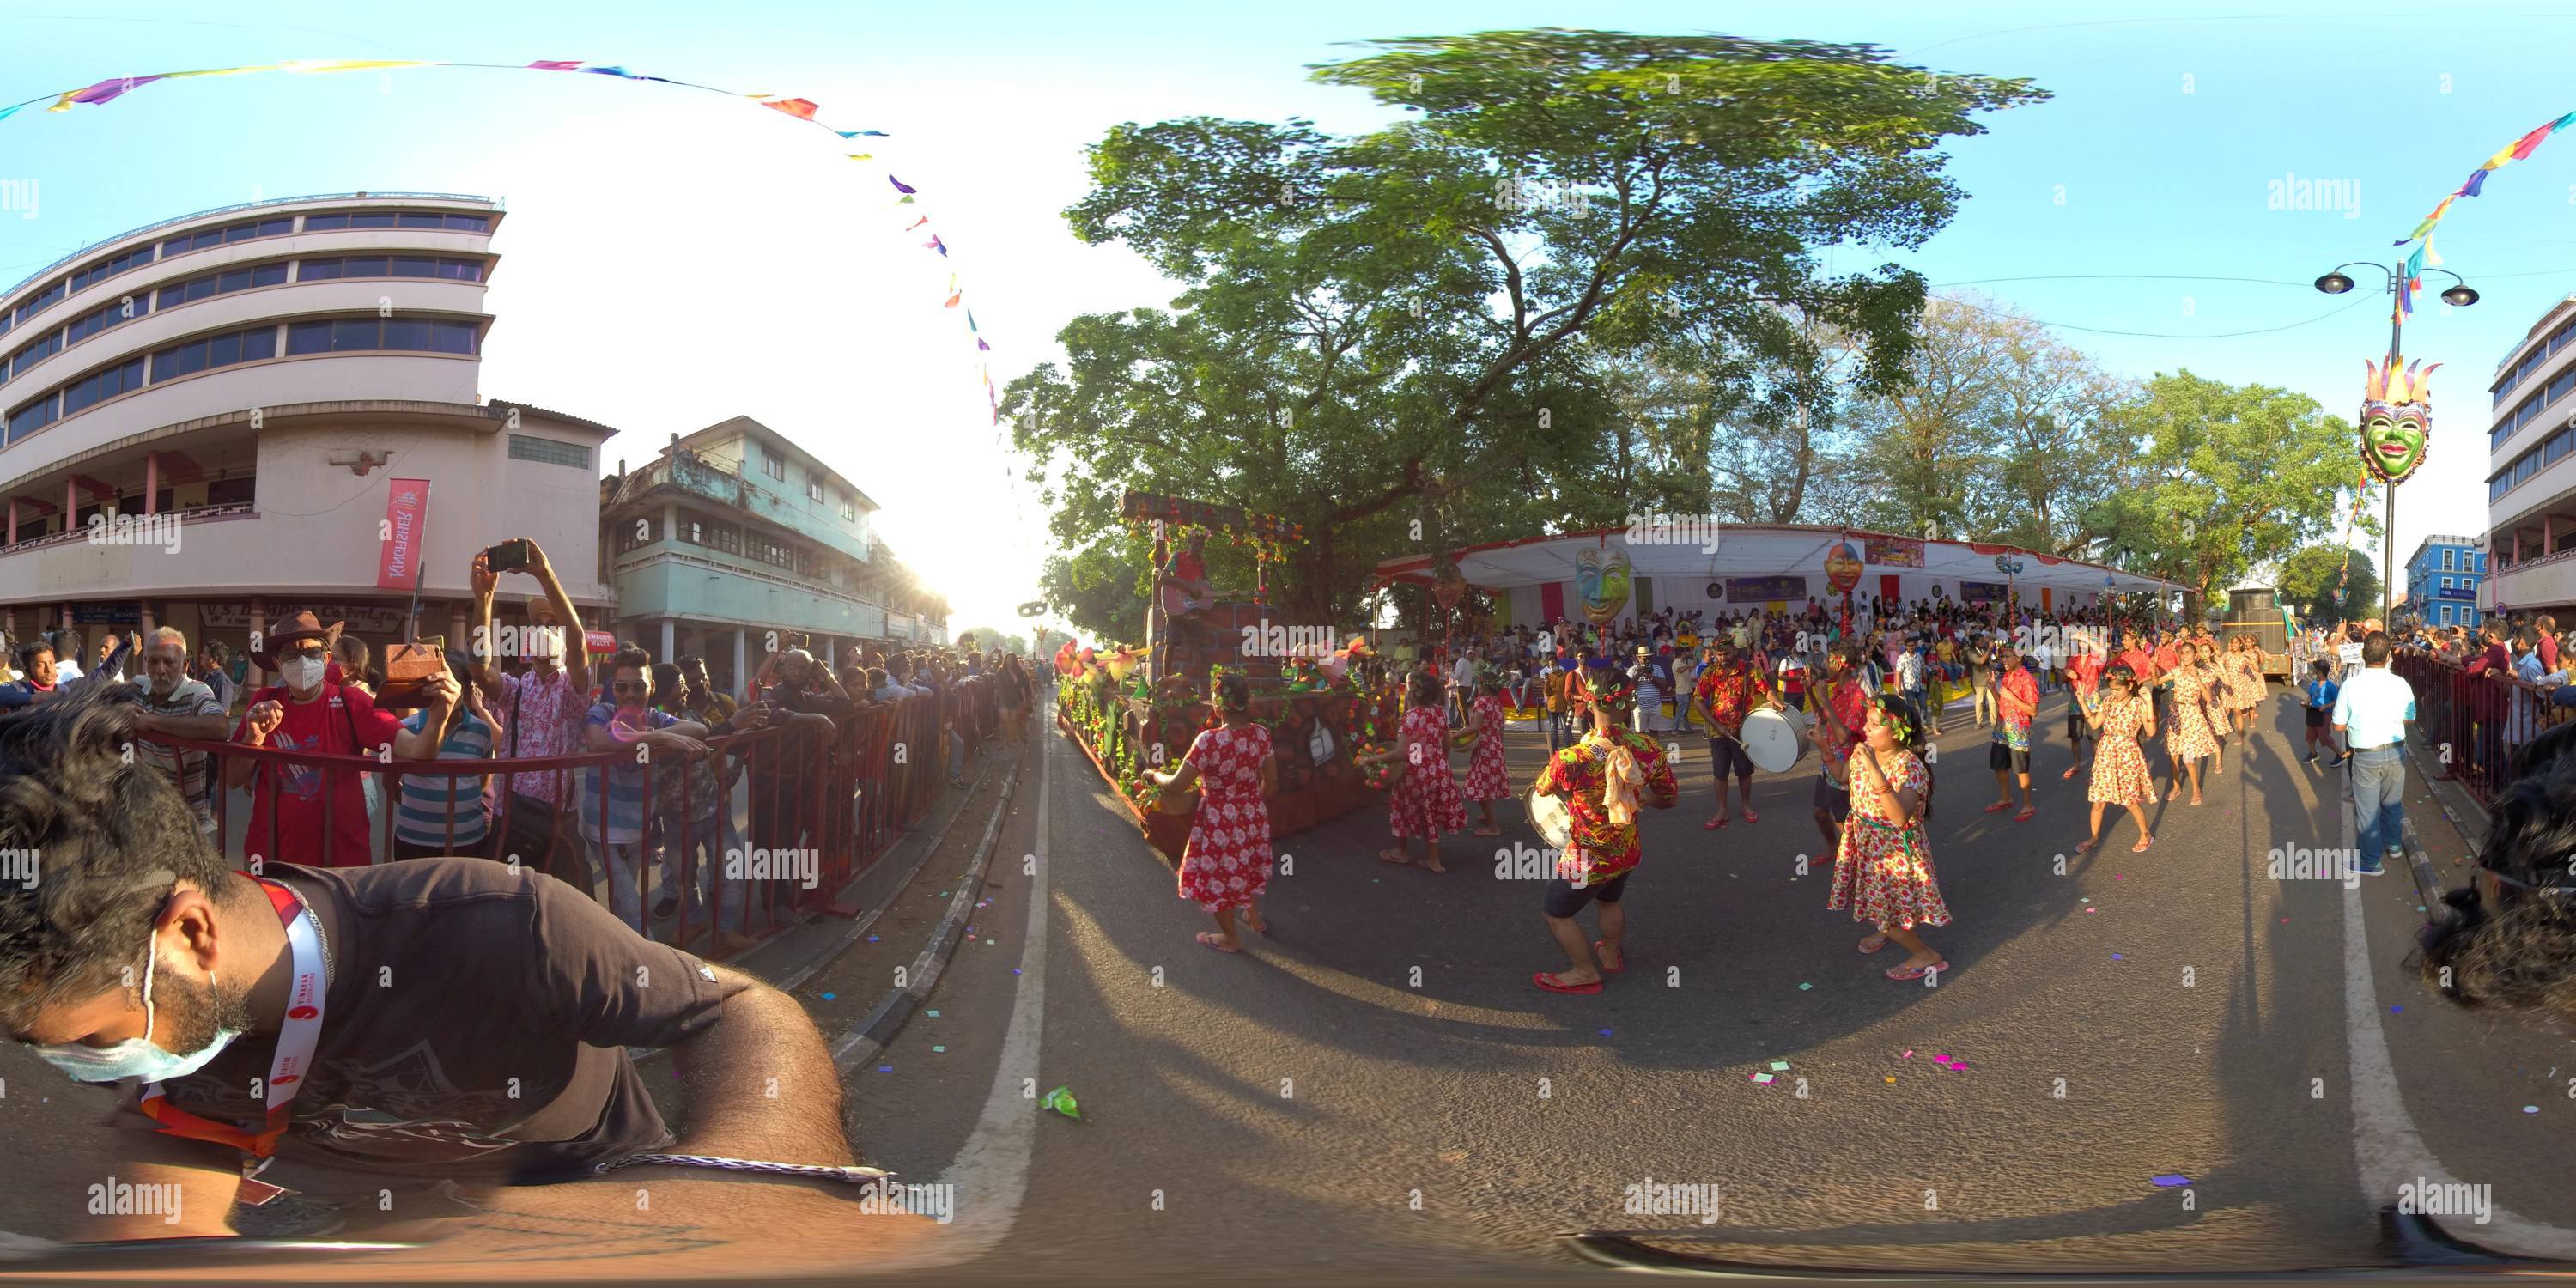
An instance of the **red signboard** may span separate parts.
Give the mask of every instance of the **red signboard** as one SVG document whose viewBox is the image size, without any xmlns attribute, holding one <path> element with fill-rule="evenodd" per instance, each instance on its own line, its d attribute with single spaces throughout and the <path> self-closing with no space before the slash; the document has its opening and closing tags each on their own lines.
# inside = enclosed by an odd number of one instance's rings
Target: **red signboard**
<svg viewBox="0 0 2576 1288">
<path fill-rule="evenodd" d="M 388 501 L 380 537 L 380 561 L 377 588 L 392 590 L 408 590 L 414 588 L 425 537 L 426 512 L 430 485 L 428 480 L 394 478 L 389 481 Z"/>
</svg>

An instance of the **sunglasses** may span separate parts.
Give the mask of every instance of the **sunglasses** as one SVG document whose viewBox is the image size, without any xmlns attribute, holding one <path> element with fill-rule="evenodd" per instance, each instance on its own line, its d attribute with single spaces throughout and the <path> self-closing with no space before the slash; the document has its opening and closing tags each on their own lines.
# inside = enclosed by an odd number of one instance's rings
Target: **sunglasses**
<svg viewBox="0 0 2576 1288">
<path fill-rule="evenodd" d="M 288 660 L 315 660 L 327 657 L 327 650 L 321 645 L 316 643 L 298 647 L 290 647 L 279 651 L 278 657 Z"/>
</svg>

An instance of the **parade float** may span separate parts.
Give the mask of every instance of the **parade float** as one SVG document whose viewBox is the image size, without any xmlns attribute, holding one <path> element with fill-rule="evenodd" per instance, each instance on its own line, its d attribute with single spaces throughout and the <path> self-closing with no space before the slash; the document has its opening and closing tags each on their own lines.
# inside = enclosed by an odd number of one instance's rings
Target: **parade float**
<svg viewBox="0 0 2576 1288">
<path fill-rule="evenodd" d="M 1195 794 L 1166 802 L 1145 771 L 1176 769 L 1199 733 L 1219 724 L 1208 698 L 1212 676 L 1224 669 L 1245 674 L 1253 691 L 1252 720 L 1271 732 L 1279 789 L 1268 803 L 1273 837 L 1282 837 L 1381 802 L 1387 768 L 1357 766 L 1354 760 L 1385 749 L 1400 716 L 1397 694 L 1364 692 L 1353 659 L 1367 652 L 1355 636 L 1337 648 L 1318 647 L 1317 628 L 1290 628 L 1266 601 L 1266 567 L 1305 539 L 1299 526 L 1270 516 L 1132 491 L 1123 498 L 1122 517 L 1134 528 L 1155 535 L 1158 598 L 1163 595 L 1170 545 L 1195 532 L 1252 549 L 1258 581 L 1251 600 L 1222 597 L 1177 621 L 1170 611 L 1149 613 L 1148 639 L 1137 645 L 1065 645 L 1058 653 L 1058 728 L 1085 752 L 1154 848 L 1177 863 L 1189 834 Z"/>
</svg>

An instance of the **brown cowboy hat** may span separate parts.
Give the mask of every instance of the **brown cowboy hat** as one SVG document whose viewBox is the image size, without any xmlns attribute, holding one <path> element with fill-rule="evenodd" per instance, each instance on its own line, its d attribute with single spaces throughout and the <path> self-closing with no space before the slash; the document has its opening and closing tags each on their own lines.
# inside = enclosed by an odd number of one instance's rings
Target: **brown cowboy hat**
<svg viewBox="0 0 2576 1288">
<path fill-rule="evenodd" d="M 320 639 L 328 650 L 333 649 L 345 626 L 345 622 L 335 622 L 324 628 L 312 611 L 304 610 L 273 620 L 259 642 L 259 646 L 251 651 L 253 660 L 264 670 L 275 670 L 274 651 L 279 645 L 305 639 Z"/>
</svg>

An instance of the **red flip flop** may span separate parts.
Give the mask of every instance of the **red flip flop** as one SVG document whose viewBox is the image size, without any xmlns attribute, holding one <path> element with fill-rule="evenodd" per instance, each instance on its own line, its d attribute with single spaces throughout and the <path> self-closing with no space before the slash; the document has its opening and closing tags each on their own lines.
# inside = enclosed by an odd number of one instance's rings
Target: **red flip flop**
<svg viewBox="0 0 2576 1288">
<path fill-rule="evenodd" d="M 2035 809 L 2026 808 L 2012 817 L 2013 822 L 2023 822 L 2030 821 L 2035 818 Z"/>
<path fill-rule="evenodd" d="M 1607 973 L 1622 973 L 1628 968 L 1623 951 L 1620 960 L 1620 964 L 1616 966 L 1603 965 L 1603 970 Z M 1592 946 L 1596 954 L 1600 954 L 1605 941 L 1594 941 Z"/>
<path fill-rule="evenodd" d="M 1982 812 L 1990 814 L 2012 807 L 2010 801 L 2002 801 L 1988 805 Z"/>
<path fill-rule="evenodd" d="M 1743 813 L 1744 820 L 1749 824 L 1754 824 L 1759 822 L 1759 816 L 1748 806 Z"/>
<path fill-rule="evenodd" d="M 1538 972 L 1533 975 L 1532 980 L 1537 987 L 1555 993 L 1581 995 L 1599 994 L 1604 986 L 1597 980 L 1587 985 L 1569 986 L 1556 982 L 1554 974 L 1547 972 Z"/>
<path fill-rule="evenodd" d="M 1704 830 L 1718 830 L 1728 826 L 1729 818 L 1725 815 L 1721 815 L 1704 822 Z"/>
<path fill-rule="evenodd" d="M 1897 981 L 1907 981 L 1919 979 L 1928 974 L 1948 971 L 1950 967 L 1946 960 L 1942 960 L 1928 966 L 1920 967 L 1909 967 L 1901 965 L 1891 968 L 1885 972 L 1887 978 Z"/>
<path fill-rule="evenodd" d="M 1197 942 L 1212 949 L 1231 954 L 1239 954 L 1243 950 L 1239 947 L 1227 947 L 1219 936 L 1212 932 L 1200 932 L 1197 936 Z"/>
</svg>

